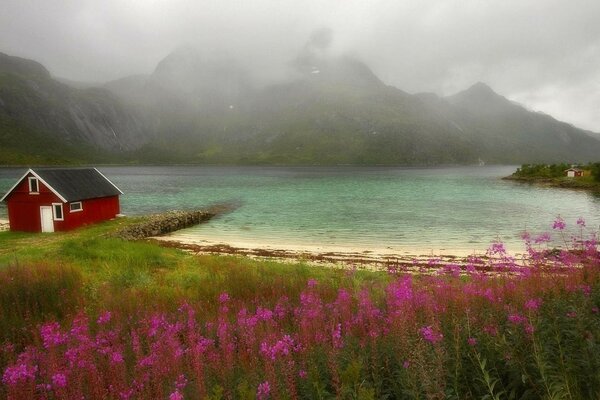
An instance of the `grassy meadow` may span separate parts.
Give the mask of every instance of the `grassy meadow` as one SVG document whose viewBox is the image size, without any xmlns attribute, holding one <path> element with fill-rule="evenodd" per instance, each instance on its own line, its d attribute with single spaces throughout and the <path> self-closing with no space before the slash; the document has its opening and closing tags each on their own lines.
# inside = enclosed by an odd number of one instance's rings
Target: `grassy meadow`
<svg viewBox="0 0 600 400">
<path fill-rule="evenodd" d="M 540 399 L 600 398 L 600 261 L 595 234 L 588 231 L 583 220 L 576 221 L 581 233 L 577 238 L 565 238 L 565 249 L 548 248 L 549 235 L 564 235 L 565 220 L 557 219 L 546 235 L 524 237 L 528 258 L 516 260 L 498 243 L 493 243 L 485 257 L 472 257 L 460 264 L 444 264 L 432 258 L 427 274 L 409 274 L 402 265 L 390 265 L 388 272 L 318 268 L 299 263 L 286 264 L 225 256 L 196 256 L 147 242 L 130 242 L 108 237 L 109 233 L 137 219 L 121 219 L 67 233 L 35 234 L 0 232 L 0 398 L 19 399 L 268 399 L 332 398 L 353 399 Z"/>
</svg>

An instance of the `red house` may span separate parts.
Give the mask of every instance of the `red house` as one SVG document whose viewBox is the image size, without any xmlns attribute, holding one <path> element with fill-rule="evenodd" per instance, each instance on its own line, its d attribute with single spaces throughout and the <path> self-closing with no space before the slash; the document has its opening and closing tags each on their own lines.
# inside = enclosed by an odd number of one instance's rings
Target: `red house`
<svg viewBox="0 0 600 400">
<path fill-rule="evenodd" d="M 95 168 L 37 168 L 28 170 L 6 194 L 0 200 L 7 203 L 10 231 L 45 232 L 64 231 L 76 228 L 83 225 L 111 219 L 120 213 L 119 197 L 123 192 Z"/>
</svg>

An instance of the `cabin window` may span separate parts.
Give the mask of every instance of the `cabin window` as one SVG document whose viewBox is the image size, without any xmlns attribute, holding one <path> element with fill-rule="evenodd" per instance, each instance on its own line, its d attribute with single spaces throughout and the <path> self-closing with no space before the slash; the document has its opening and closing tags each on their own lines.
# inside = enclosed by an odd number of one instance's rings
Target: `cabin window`
<svg viewBox="0 0 600 400">
<path fill-rule="evenodd" d="M 29 190 L 30 194 L 39 194 L 39 186 L 38 179 L 35 177 L 29 177 L 28 181 L 29 183 Z"/>
<path fill-rule="evenodd" d="M 70 203 L 70 211 L 71 213 L 81 211 L 83 210 L 82 206 L 82 202 L 72 202 L 74 203 Z"/>
<path fill-rule="evenodd" d="M 54 219 L 56 221 L 62 221 L 64 220 L 63 211 L 63 205 L 60 203 L 53 203 L 52 205 L 53 209 Z"/>
</svg>

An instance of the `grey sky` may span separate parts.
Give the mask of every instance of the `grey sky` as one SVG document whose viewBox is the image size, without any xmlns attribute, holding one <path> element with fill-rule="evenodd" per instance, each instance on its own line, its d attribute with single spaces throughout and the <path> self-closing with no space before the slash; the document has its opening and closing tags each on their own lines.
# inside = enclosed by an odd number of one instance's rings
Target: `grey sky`
<svg viewBox="0 0 600 400">
<path fill-rule="evenodd" d="M 254 70 L 271 73 L 295 56 L 315 29 L 328 27 L 334 32 L 333 45 L 335 51 L 354 53 L 370 65 L 384 82 L 410 92 L 429 91 L 448 95 L 483 80 L 500 93 L 533 109 L 545 112 L 578 126 L 600 132 L 600 0 L 362 0 L 248 0 L 244 1 L 136 0 L 0 0 L 0 51 L 41 61 L 54 75 L 76 80 L 106 81 L 132 74 L 151 72 L 158 61 L 176 47 L 190 45 L 204 49 L 230 52 L 244 59 Z"/>
</svg>

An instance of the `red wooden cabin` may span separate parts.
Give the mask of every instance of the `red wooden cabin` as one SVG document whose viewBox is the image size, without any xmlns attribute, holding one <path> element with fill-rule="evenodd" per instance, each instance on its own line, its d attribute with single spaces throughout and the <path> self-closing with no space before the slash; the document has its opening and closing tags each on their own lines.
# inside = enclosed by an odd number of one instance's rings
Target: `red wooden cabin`
<svg viewBox="0 0 600 400">
<path fill-rule="evenodd" d="M 84 225 L 111 219 L 120 213 L 119 195 L 123 192 L 95 168 L 37 168 L 28 170 L 6 194 L 1 200 L 7 203 L 10 231 L 44 232 L 65 231 Z"/>
</svg>

